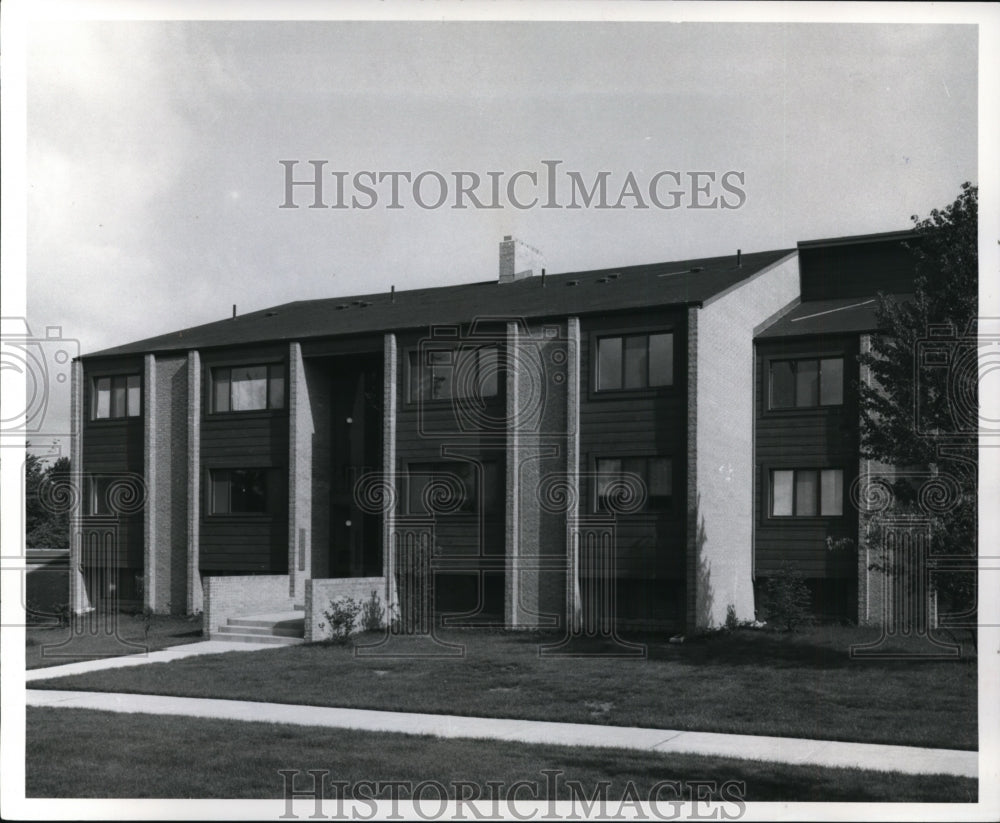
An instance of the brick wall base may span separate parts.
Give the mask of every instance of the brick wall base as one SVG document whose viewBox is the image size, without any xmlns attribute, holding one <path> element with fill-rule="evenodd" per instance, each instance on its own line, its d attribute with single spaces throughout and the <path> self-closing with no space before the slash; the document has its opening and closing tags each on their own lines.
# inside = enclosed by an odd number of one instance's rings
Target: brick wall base
<svg viewBox="0 0 1000 823">
<path fill-rule="evenodd" d="M 305 580 L 305 642 L 313 642 L 327 639 L 330 635 L 330 629 L 324 612 L 329 609 L 331 601 L 351 598 L 360 602 L 368 601 L 374 591 L 383 609 L 383 627 L 387 616 L 388 595 L 385 577 L 364 577 L 360 578 L 311 579 Z"/>
<path fill-rule="evenodd" d="M 204 609 L 203 631 L 207 639 L 212 639 L 229 618 L 256 614 L 292 611 L 294 606 L 293 598 L 289 597 L 289 575 L 258 575 L 254 576 L 237 576 L 207 577 L 203 579 Z"/>
</svg>

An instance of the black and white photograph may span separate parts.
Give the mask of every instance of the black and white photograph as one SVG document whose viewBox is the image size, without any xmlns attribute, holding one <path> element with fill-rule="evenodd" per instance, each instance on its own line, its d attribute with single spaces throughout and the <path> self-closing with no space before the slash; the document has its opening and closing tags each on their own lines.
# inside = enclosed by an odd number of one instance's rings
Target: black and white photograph
<svg viewBox="0 0 1000 823">
<path fill-rule="evenodd" d="M 1000 549 L 995 507 L 1000 497 L 1000 8 L 974 3 L 249 2 L 17 2 L 0 9 L 2 96 L 2 679 L 0 814 L 6 819 L 651 820 L 988 820 L 1000 817 Z"/>
</svg>

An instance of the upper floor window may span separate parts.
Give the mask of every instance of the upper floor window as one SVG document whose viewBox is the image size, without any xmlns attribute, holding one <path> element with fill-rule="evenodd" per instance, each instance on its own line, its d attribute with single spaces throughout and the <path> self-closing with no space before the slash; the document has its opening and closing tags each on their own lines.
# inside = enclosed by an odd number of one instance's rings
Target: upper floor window
<svg viewBox="0 0 1000 823">
<path fill-rule="evenodd" d="M 499 465 L 491 460 L 478 465 L 464 461 L 437 461 L 431 462 L 410 463 L 407 468 L 407 511 L 411 514 L 471 514 L 481 510 L 487 514 L 495 514 L 499 506 Z"/>
<path fill-rule="evenodd" d="M 608 457 L 596 459 L 597 480 L 596 487 L 596 510 L 602 512 L 623 508 L 631 510 L 629 502 L 637 494 L 643 494 L 643 502 L 637 511 L 659 512 L 671 510 L 672 502 L 672 459 L 664 457 Z M 616 506 L 615 501 L 620 495 L 623 506 Z M 636 478 L 641 482 L 641 488 L 636 488 Z"/>
<path fill-rule="evenodd" d="M 494 345 L 481 346 L 458 346 L 446 348 L 421 348 L 409 353 L 408 397 L 411 402 L 419 400 L 444 400 L 458 398 L 489 398 L 498 395 L 498 348 Z"/>
<path fill-rule="evenodd" d="M 770 471 L 770 484 L 771 516 L 778 517 L 830 516 L 839 516 L 843 514 L 843 471 L 839 469 L 784 469 Z"/>
<path fill-rule="evenodd" d="M 284 407 L 285 393 L 285 364 L 278 364 L 222 367 L 212 368 L 212 412 L 234 412 L 273 409 L 280 409 Z"/>
<path fill-rule="evenodd" d="M 89 476 L 86 480 L 87 501 L 86 512 L 92 515 L 108 515 L 112 514 L 109 491 L 111 486 L 112 478 L 99 476 Z"/>
<path fill-rule="evenodd" d="M 143 508 L 144 497 L 141 477 L 125 471 L 105 474 L 84 474 L 83 481 L 84 500 L 81 508 L 83 515 L 106 516 L 126 516 L 140 514 Z"/>
<path fill-rule="evenodd" d="M 784 360 L 774 360 L 769 363 L 770 409 L 797 408 L 838 405 L 843 403 L 844 362 L 842 357 Z"/>
<path fill-rule="evenodd" d="M 596 383 L 598 391 L 630 390 L 669 386 L 673 384 L 673 335 L 670 331 L 658 333 L 622 335 L 600 337 L 597 341 L 597 376 Z"/>
<path fill-rule="evenodd" d="M 93 384 L 92 419 L 114 419 L 141 416 L 141 380 L 138 374 L 120 375 L 94 378 Z"/>
<path fill-rule="evenodd" d="M 273 470 L 262 468 L 242 468 L 240 469 L 214 469 L 210 471 L 209 510 L 210 514 L 266 514 L 269 510 L 269 475 L 273 475 Z"/>
</svg>

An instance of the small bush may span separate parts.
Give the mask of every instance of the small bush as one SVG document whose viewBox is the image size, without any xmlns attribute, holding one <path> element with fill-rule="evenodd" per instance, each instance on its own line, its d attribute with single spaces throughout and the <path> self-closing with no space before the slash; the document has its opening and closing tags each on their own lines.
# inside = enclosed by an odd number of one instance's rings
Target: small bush
<svg viewBox="0 0 1000 823">
<path fill-rule="evenodd" d="M 362 604 L 361 611 L 361 629 L 364 631 L 378 631 L 382 629 L 384 622 L 385 609 L 383 607 L 376 591 L 372 590 L 369 599 Z"/>
<path fill-rule="evenodd" d="M 364 605 L 353 598 L 349 597 L 331 601 L 328 609 L 323 612 L 329 625 L 330 633 L 330 640 L 336 643 L 347 643 L 353 631 L 358 618 L 362 611 Z"/>
<path fill-rule="evenodd" d="M 735 607 L 733 604 L 729 604 L 727 608 L 727 612 L 725 624 L 726 630 L 733 631 L 740 627 L 740 622 L 737 617 Z"/>
<path fill-rule="evenodd" d="M 398 609 L 393 611 L 392 620 L 398 631 L 409 633 L 427 633 L 431 631 L 433 604 L 433 573 L 431 569 L 431 553 L 427 547 L 412 547 L 406 552 L 398 552 L 396 556 L 396 576 L 398 596 Z"/>
<path fill-rule="evenodd" d="M 56 605 L 55 609 L 58 619 L 60 628 L 65 628 L 69 626 L 73 615 L 71 604 L 68 602 L 62 603 Z"/>
<path fill-rule="evenodd" d="M 800 626 L 812 622 L 811 603 L 811 596 L 801 572 L 786 566 L 772 575 L 764 582 L 762 590 L 762 608 L 767 619 L 791 632 Z"/>
</svg>

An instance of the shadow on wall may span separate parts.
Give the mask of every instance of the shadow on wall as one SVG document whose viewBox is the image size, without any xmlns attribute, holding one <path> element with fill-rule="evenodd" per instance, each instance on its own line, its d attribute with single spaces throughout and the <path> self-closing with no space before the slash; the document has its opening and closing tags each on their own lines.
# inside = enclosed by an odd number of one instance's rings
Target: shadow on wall
<svg viewBox="0 0 1000 823">
<path fill-rule="evenodd" d="M 696 627 L 699 629 L 712 627 L 712 609 L 714 601 L 713 592 L 711 584 L 711 564 L 703 554 L 703 548 L 707 541 L 704 516 L 699 517 L 696 510 L 695 519 L 698 523 L 696 532 L 695 547 L 695 556 L 697 560 L 696 579 Z"/>
</svg>

